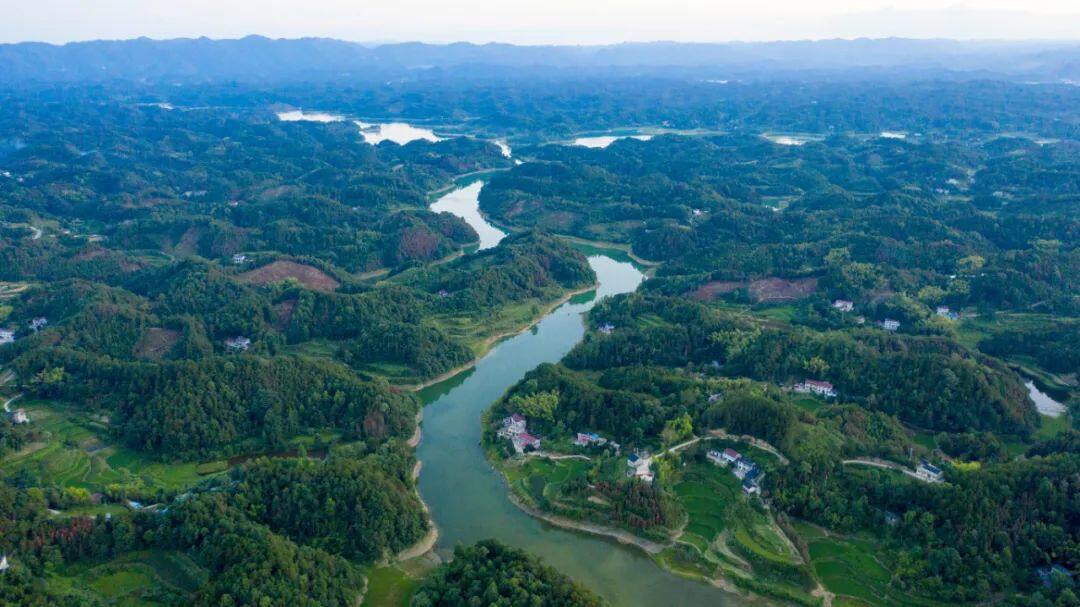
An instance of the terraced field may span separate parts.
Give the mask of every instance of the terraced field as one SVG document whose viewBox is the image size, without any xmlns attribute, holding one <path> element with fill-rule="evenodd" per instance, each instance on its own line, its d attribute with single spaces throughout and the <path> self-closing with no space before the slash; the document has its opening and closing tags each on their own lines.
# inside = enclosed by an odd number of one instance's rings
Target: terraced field
<svg viewBox="0 0 1080 607">
<path fill-rule="evenodd" d="M 81 565 L 66 567 L 47 578 L 49 585 L 55 588 L 77 593 L 81 590 L 90 589 L 97 596 L 109 600 L 109 604 L 124 607 L 147 607 L 169 604 L 163 601 L 163 593 L 175 597 L 182 597 L 198 588 L 205 580 L 207 573 L 183 553 L 163 550 L 152 550 L 127 554 L 123 558 L 100 565 Z"/>
<path fill-rule="evenodd" d="M 882 552 L 879 539 L 847 537 L 827 533 L 820 528 L 804 523 L 797 523 L 796 530 L 807 543 L 812 566 L 816 575 L 825 588 L 836 595 L 835 606 L 856 606 L 871 605 L 903 607 L 932 607 L 941 604 L 929 600 L 913 597 L 889 586 L 892 574 L 882 561 Z"/>
<path fill-rule="evenodd" d="M 125 447 L 107 443 L 108 437 L 105 426 L 83 412 L 39 401 L 21 403 L 32 419 L 32 428 L 41 438 L 6 459 L 0 467 L 0 477 L 9 476 L 21 469 L 27 468 L 42 476 L 42 480 L 56 485 L 81 487 L 93 491 L 100 491 L 110 484 L 141 479 L 146 485 L 168 489 L 181 489 L 196 483 L 204 478 L 197 463 L 167 463 L 156 461 Z"/>
</svg>

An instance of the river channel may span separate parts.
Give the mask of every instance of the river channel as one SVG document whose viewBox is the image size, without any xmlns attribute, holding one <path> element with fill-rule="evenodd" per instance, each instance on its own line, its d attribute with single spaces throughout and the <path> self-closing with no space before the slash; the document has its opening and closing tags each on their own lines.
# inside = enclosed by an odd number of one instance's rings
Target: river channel
<svg viewBox="0 0 1080 607">
<path fill-rule="evenodd" d="M 541 363 L 558 361 L 585 335 L 582 315 L 603 297 L 635 290 L 645 275 L 617 251 L 588 250 L 588 260 L 600 284 L 595 291 L 576 296 L 543 318 L 533 328 L 501 342 L 470 370 L 420 392 L 425 404 L 422 439 L 416 452 L 422 464 L 418 487 L 441 534 L 435 550 L 444 558 L 450 556 L 454 546 L 492 537 L 528 551 L 620 606 L 709 606 L 742 604 L 740 598 L 703 583 L 687 580 L 664 571 L 641 551 L 601 537 L 563 530 L 531 517 L 511 503 L 502 478 L 487 461 L 479 443 L 481 436 L 480 415 L 513 384 Z M 451 198 L 433 206 L 464 218 L 482 235 L 499 232 L 478 213 L 476 199 L 481 187 L 474 184 L 445 195 Z M 488 237 L 481 243 L 492 247 L 499 240 Z"/>
</svg>

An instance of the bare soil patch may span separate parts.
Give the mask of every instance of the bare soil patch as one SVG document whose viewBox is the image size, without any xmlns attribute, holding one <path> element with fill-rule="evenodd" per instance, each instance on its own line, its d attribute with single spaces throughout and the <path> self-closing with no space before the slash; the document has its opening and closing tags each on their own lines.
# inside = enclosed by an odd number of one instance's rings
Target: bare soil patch
<svg viewBox="0 0 1080 607">
<path fill-rule="evenodd" d="M 745 286 L 745 283 L 737 281 L 711 281 L 700 286 L 692 295 L 696 299 L 706 301 L 713 299 L 719 295 L 730 293 Z"/>
<path fill-rule="evenodd" d="M 695 299 L 706 301 L 713 299 L 721 295 L 731 293 L 740 289 L 746 288 L 751 299 L 757 303 L 771 303 L 793 301 L 806 298 L 813 294 L 818 286 L 818 278 L 786 279 L 771 277 L 752 281 L 711 281 L 700 286 L 692 295 Z"/>
<path fill-rule="evenodd" d="M 329 275 L 315 267 L 286 260 L 279 260 L 239 275 L 240 281 L 256 284 L 264 284 L 282 281 L 292 278 L 296 280 L 304 286 L 313 290 L 328 292 L 336 290 L 340 286 L 339 282 Z"/>
<path fill-rule="evenodd" d="M 751 282 L 749 286 L 749 293 L 752 299 L 758 302 L 773 302 L 792 301 L 808 297 L 816 291 L 818 284 L 818 278 L 807 278 L 791 280 L 776 278 L 767 278 Z"/>
<path fill-rule="evenodd" d="M 145 331 L 136 345 L 134 351 L 134 356 L 138 358 L 150 360 L 159 360 L 165 356 L 173 347 L 180 338 L 180 333 L 174 330 L 152 327 Z"/>
</svg>

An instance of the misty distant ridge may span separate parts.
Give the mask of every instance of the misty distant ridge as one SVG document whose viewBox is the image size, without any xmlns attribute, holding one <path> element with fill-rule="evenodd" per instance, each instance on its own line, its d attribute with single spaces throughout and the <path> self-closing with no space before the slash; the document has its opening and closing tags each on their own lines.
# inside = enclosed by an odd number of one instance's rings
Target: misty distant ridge
<svg viewBox="0 0 1080 607">
<path fill-rule="evenodd" d="M 32 42 L 0 45 L 0 82 L 11 84 L 41 82 L 157 81 L 162 80 L 201 81 L 236 80 L 245 82 L 383 78 L 424 69 L 454 70 L 463 66 L 585 71 L 607 68 L 662 73 L 661 68 L 681 68 L 680 73 L 716 74 L 726 72 L 754 78 L 808 71 L 821 72 L 856 70 L 872 77 L 872 68 L 903 71 L 929 77 L 944 75 L 1048 81 L 1080 81 L 1080 43 L 1052 41 L 968 41 L 896 38 L 840 40 L 709 43 L 656 42 L 592 46 L 523 46 L 495 43 L 430 44 L 417 42 L 370 44 L 325 38 L 278 39 L 250 36 L 239 39 L 216 40 L 207 38 L 159 40 L 145 38 L 117 41 L 90 41 L 58 45 Z"/>
</svg>

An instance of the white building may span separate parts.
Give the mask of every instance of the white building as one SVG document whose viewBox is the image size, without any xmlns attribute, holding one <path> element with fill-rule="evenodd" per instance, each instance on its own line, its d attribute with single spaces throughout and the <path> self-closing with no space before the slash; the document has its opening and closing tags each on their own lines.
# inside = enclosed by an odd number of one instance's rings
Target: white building
<svg viewBox="0 0 1080 607">
<path fill-rule="evenodd" d="M 798 384 L 794 388 L 795 391 L 801 393 L 810 393 L 829 398 L 836 396 L 835 388 L 831 383 L 826 381 L 812 380 L 808 379 Z"/>
<path fill-rule="evenodd" d="M 0 330 L 0 345 L 12 343 L 15 341 L 15 335 L 13 331 L 7 330 Z"/>
<path fill-rule="evenodd" d="M 852 312 L 854 305 L 852 301 L 838 299 L 833 302 L 832 305 L 833 308 L 843 312 Z"/>
<path fill-rule="evenodd" d="M 36 332 L 42 329 L 48 325 L 48 320 L 44 317 L 38 317 L 31 320 L 29 324 L 29 328 L 33 331 Z"/>
<path fill-rule="evenodd" d="M 615 328 L 613 324 L 609 323 L 604 323 L 598 327 L 599 332 L 606 335 L 611 334 Z"/>
<path fill-rule="evenodd" d="M 942 470 L 926 461 L 927 460 L 922 460 L 916 471 L 916 475 L 918 478 L 927 482 L 936 483 L 943 482 L 943 474 Z"/>
<path fill-rule="evenodd" d="M 651 454 L 644 453 L 635 453 L 629 456 L 627 461 L 628 467 L 628 476 L 636 477 L 646 482 L 651 483 L 654 479 L 654 475 L 651 468 L 652 460 Z"/>
<path fill-rule="evenodd" d="M 29 423 L 30 419 L 28 415 L 24 409 L 17 409 L 9 414 L 9 417 L 12 423 L 17 425 Z"/>
<path fill-rule="evenodd" d="M 239 352 L 245 351 L 249 349 L 251 345 L 251 339 L 241 336 L 225 339 L 225 345 L 229 350 Z"/>
<path fill-rule="evenodd" d="M 232 257 L 232 263 L 236 265 L 240 265 L 246 263 L 247 259 L 246 255 L 242 254 L 234 254 Z"/>
<path fill-rule="evenodd" d="M 0 572 L 4 572 L 11 567 L 5 554 L 0 557 Z"/>
<path fill-rule="evenodd" d="M 515 413 L 503 419 L 503 429 L 506 434 L 510 436 L 526 432 L 527 424 L 526 418 L 518 413 Z"/>
<path fill-rule="evenodd" d="M 880 326 L 884 329 L 888 331 L 897 331 L 901 325 L 899 321 L 892 319 L 886 319 L 881 322 Z"/>
</svg>

